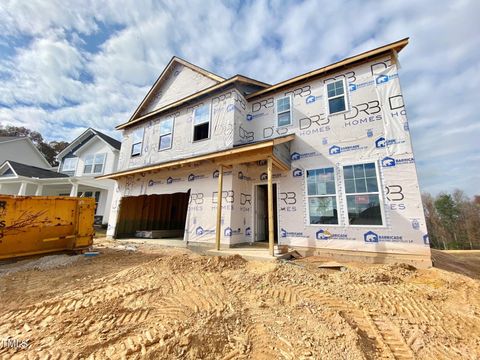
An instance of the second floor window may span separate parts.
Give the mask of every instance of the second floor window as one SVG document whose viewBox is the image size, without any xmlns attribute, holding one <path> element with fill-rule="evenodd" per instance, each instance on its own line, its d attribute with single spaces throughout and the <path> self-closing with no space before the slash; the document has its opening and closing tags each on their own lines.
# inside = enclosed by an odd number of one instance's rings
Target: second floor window
<svg viewBox="0 0 480 360">
<path fill-rule="evenodd" d="M 278 99 L 277 100 L 277 108 L 276 106 L 277 114 L 277 123 L 278 127 L 290 125 L 292 124 L 291 102 L 291 97 L 289 96 L 288 96 Z"/>
<path fill-rule="evenodd" d="M 328 107 L 328 112 L 330 115 L 342 112 L 347 110 L 347 102 L 345 88 L 345 83 L 343 79 L 341 79 L 326 84 Z"/>
<path fill-rule="evenodd" d="M 174 122 L 173 118 L 167 118 L 169 119 L 162 120 L 159 125 L 160 129 L 159 147 L 159 151 L 162 150 L 170 149 L 172 146 L 173 130 Z"/>
<path fill-rule="evenodd" d="M 131 155 L 132 157 L 141 155 L 142 151 L 142 147 L 144 134 L 144 130 L 143 128 L 139 128 L 139 129 L 134 130 L 133 135 L 132 133 L 133 139 L 132 144 Z"/>
<path fill-rule="evenodd" d="M 69 172 L 73 172 L 75 171 L 77 166 L 77 162 L 78 158 L 74 157 L 70 158 L 64 158 L 63 160 L 62 167 L 62 171 Z"/>
<path fill-rule="evenodd" d="M 84 166 L 84 174 L 98 174 L 103 172 L 105 163 L 106 155 L 105 153 L 101 154 L 97 154 L 93 155 L 93 154 L 88 155 L 85 157 Z"/>
<path fill-rule="evenodd" d="M 194 110 L 193 115 L 193 142 L 209 138 L 210 134 L 210 106 L 207 104 L 200 106 Z"/>
<path fill-rule="evenodd" d="M 336 188 L 334 171 L 333 167 L 319 169 L 307 170 L 307 189 L 309 221 L 310 224 L 338 224 L 338 212 L 336 194 Z"/>
</svg>

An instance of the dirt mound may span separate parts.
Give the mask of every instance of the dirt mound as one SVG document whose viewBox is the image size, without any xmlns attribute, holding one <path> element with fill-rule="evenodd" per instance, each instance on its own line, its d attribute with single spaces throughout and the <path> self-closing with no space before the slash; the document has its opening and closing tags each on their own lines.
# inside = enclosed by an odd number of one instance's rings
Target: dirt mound
<svg viewBox="0 0 480 360">
<path fill-rule="evenodd" d="M 398 284 L 404 281 L 408 277 L 412 276 L 416 273 L 416 268 L 410 265 L 402 263 L 399 264 L 377 265 L 364 269 L 350 269 L 340 275 L 349 282 L 357 284 Z"/>
<path fill-rule="evenodd" d="M 165 262 L 173 273 L 179 273 L 191 271 L 192 269 L 196 269 L 207 272 L 221 272 L 227 270 L 235 270 L 244 268 L 247 261 L 239 255 L 221 256 L 210 256 L 192 257 L 185 254 L 183 255 L 168 257 L 164 259 Z"/>
<path fill-rule="evenodd" d="M 0 358 L 36 357 L 40 358 L 129 359 L 385 359 L 476 359 L 480 351 L 480 283 L 476 280 L 435 269 L 417 270 L 405 264 L 361 266 L 347 264 L 347 271 L 327 272 L 315 266 L 308 267 L 304 264 L 247 262 L 239 256 L 209 257 L 164 249 L 156 251 L 153 255 L 141 247 L 133 254 L 105 249 L 100 257 L 59 269 L 17 272 L 0 278 L 2 305 L 0 312 L 0 334 L 29 342 L 28 350 L 0 348 Z"/>
</svg>

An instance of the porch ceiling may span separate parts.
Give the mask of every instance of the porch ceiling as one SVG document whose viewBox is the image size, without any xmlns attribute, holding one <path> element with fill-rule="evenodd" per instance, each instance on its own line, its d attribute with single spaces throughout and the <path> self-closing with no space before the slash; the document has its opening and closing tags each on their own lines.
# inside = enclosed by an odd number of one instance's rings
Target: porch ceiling
<svg viewBox="0 0 480 360">
<path fill-rule="evenodd" d="M 222 151 L 164 163 L 118 172 L 97 177 L 97 179 L 117 179 L 121 177 L 145 172 L 165 170 L 180 168 L 184 166 L 205 161 L 220 165 L 229 166 L 237 164 L 259 161 L 271 157 L 274 166 L 282 170 L 289 170 L 291 165 L 286 163 L 276 156 L 274 150 L 274 146 L 292 141 L 295 137 L 294 133 L 285 136 L 265 141 L 240 146 L 230 149 Z"/>
</svg>

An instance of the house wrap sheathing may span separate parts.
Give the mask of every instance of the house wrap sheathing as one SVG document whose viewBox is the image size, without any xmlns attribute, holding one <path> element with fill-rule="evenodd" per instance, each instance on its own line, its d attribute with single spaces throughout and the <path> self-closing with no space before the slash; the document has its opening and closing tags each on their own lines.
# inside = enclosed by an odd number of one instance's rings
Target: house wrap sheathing
<svg viewBox="0 0 480 360">
<path fill-rule="evenodd" d="M 117 181 L 107 235 L 114 237 L 118 226 L 122 199 L 144 195 L 188 193 L 188 200 L 183 239 L 190 243 L 215 243 L 219 171 L 223 173 L 220 241 L 223 247 L 256 241 L 263 230 L 260 217 L 258 185 L 268 183 L 268 163 L 272 163 L 271 181 L 275 186 L 275 241 L 295 248 L 367 254 L 411 255 L 430 262 L 430 251 L 405 106 L 399 81 L 397 53 L 408 43 L 405 39 L 274 85 L 269 85 L 241 76 L 225 79 L 176 58 L 172 60 L 130 120 L 116 127 L 124 132 L 117 173 L 105 176 Z M 193 141 L 195 109 L 208 104 L 210 124 L 208 139 Z M 329 102 L 332 98 L 326 84 L 335 83 L 342 79 L 345 95 L 345 110 L 332 113 Z M 163 121 L 173 119 L 171 148 L 159 150 L 159 140 L 164 132 Z M 280 106 L 277 100 L 289 97 L 290 124 L 280 124 Z M 138 156 L 132 156 L 133 147 L 142 151 Z"/>
</svg>

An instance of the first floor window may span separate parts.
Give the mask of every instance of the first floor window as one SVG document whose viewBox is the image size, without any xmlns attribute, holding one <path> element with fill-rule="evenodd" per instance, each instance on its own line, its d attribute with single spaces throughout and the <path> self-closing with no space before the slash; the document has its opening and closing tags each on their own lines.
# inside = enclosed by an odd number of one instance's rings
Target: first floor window
<svg viewBox="0 0 480 360">
<path fill-rule="evenodd" d="M 289 96 L 288 96 L 278 99 L 277 100 L 277 108 L 276 106 L 277 112 L 277 123 L 278 127 L 284 126 L 291 125 L 292 121 L 291 106 L 291 97 Z"/>
<path fill-rule="evenodd" d="M 346 197 L 347 202 L 349 225 L 383 225 L 381 212 L 378 181 L 375 163 L 366 163 L 364 164 L 352 165 L 343 167 Z"/>
<path fill-rule="evenodd" d="M 106 154 L 104 153 L 102 154 L 97 154 L 93 155 L 93 154 L 88 155 L 85 157 L 84 166 L 84 174 L 89 174 L 93 173 L 97 174 L 103 172 L 104 164 L 105 164 Z"/>
<path fill-rule="evenodd" d="M 210 106 L 207 104 L 198 107 L 194 110 L 193 115 L 193 142 L 209 138 L 210 124 Z"/>
<path fill-rule="evenodd" d="M 144 130 L 143 128 L 139 128 L 139 129 L 134 130 L 132 134 L 133 139 L 132 143 L 131 154 L 132 157 L 141 155 L 142 151 L 142 147 L 144 134 Z"/>
<path fill-rule="evenodd" d="M 328 113 L 333 114 L 345 111 L 347 108 L 345 86 L 344 80 L 340 79 L 326 84 L 327 95 L 328 107 Z"/>
<path fill-rule="evenodd" d="M 336 195 L 336 188 L 334 171 L 333 167 L 319 169 L 307 170 L 307 191 L 309 215 L 309 224 L 338 224 L 338 215 Z"/>
<path fill-rule="evenodd" d="M 170 149 L 172 146 L 173 129 L 173 125 L 174 121 L 173 118 L 167 118 L 169 119 L 162 120 L 159 125 L 160 127 L 159 149 L 159 151 L 162 150 Z"/>
<path fill-rule="evenodd" d="M 62 171 L 69 172 L 73 171 L 73 173 L 76 169 L 77 163 L 78 158 L 74 157 L 70 158 L 64 158 L 62 166 Z"/>
</svg>

